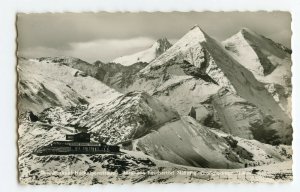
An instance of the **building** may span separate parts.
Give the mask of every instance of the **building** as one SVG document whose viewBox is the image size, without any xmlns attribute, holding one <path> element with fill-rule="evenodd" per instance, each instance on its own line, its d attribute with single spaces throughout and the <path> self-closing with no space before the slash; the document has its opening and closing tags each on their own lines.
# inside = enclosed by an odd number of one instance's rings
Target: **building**
<svg viewBox="0 0 300 192">
<path fill-rule="evenodd" d="M 90 135 L 91 137 L 90 133 L 82 132 L 80 133 L 75 134 L 69 135 L 71 134 L 67 135 L 66 136 L 66 140 L 69 140 L 75 142 L 90 142 Z"/>
<path fill-rule="evenodd" d="M 74 134 L 70 135 L 66 135 L 66 140 L 62 141 L 54 141 L 50 144 L 46 146 L 44 146 L 35 151 L 35 154 L 40 155 L 55 155 L 76 154 L 85 154 L 112 153 L 116 153 L 120 152 L 120 147 L 116 145 L 108 145 L 104 143 L 96 143 L 90 142 L 90 133 L 81 132 L 81 133 Z"/>
</svg>

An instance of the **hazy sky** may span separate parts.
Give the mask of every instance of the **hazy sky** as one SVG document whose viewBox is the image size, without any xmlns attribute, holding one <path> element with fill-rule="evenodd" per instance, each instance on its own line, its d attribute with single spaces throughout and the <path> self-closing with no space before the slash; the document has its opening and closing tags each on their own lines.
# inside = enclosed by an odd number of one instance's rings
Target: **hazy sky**
<svg viewBox="0 0 300 192">
<path fill-rule="evenodd" d="M 58 56 L 73 56 L 91 62 L 98 60 L 106 62 L 120 56 L 137 52 L 150 46 L 159 38 L 166 37 L 173 43 L 184 35 L 193 25 L 198 24 L 208 34 L 218 40 L 221 41 L 238 32 L 241 28 L 246 27 L 288 47 L 291 47 L 291 15 L 287 12 L 193 12 L 183 13 L 177 12 L 163 13 L 159 12 L 153 13 L 113 13 L 102 12 L 98 13 L 78 13 L 36 14 L 19 14 L 17 22 L 18 34 L 18 46 L 20 55 L 25 57 Z"/>
</svg>

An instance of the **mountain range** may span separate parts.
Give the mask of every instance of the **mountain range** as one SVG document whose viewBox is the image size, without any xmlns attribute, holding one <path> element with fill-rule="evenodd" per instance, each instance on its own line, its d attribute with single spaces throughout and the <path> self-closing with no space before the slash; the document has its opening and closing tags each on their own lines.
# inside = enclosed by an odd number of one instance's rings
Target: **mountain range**
<svg viewBox="0 0 300 192">
<path fill-rule="evenodd" d="M 289 159 L 282 150 L 290 150 L 292 139 L 291 98 L 292 89 L 291 80 L 291 50 L 265 37 L 245 28 L 221 43 L 211 37 L 198 26 L 194 26 L 185 35 L 172 45 L 166 38 L 159 39 L 150 48 L 131 55 L 119 57 L 108 63 L 98 61 L 91 63 L 73 57 L 46 57 L 31 59 L 19 58 L 18 63 L 19 80 L 18 85 L 18 103 L 22 130 L 30 123 L 22 116 L 29 111 L 34 112 L 43 124 L 51 122 L 50 129 L 75 130 L 84 126 L 92 135 L 92 140 L 121 146 L 124 150 L 135 151 L 155 159 L 186 166 L 209 168 L 242 168 L 246 165 L 278 163 Z M 39 134 L 26 136 L 26 132 L 19 130 L 23 143 L 27 137 L 32 140 L 40 140 Z M 32 153 L 34 148 L 21 144 L 23 155 Z M 51 131 L 44 131 L 45 135 L 52 134 Z"/>
</svg>

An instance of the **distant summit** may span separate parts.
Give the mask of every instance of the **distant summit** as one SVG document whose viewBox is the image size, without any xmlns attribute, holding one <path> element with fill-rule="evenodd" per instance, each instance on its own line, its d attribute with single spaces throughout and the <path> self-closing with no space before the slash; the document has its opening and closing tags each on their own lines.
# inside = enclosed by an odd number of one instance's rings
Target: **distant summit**
<svg viewBox="0 0 300 192">
<path fill-rule="evenodd" d="M 163 37 L 165 38 L 162 38 L 158 39 L 154 45 L 153 46 L 156 44 L 157 44 L 156 47 L 156 57 L 160 56 L 163 53 L 173 45 L 166 39 L 168 38 Z"/>
<path fill-rule="evenodd" d="M 159 56 L 172 46 L 172 44 L 165 38 L 160 38 L 162 39 L 158 39 L 151 47 L 147 49 L 134 54 L 120 57 L 113 60 L 112 62 L 121 64 L 125 66 L 128 66 L 134 64 L 134 63 L 143 62 L 149 63 Z"/>
</svg>

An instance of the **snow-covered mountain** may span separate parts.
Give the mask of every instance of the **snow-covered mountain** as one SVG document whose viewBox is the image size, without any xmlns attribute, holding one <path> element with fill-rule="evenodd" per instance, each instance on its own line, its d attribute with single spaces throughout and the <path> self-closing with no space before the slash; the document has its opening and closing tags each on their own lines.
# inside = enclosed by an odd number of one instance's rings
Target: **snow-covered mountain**
<svg viewBox="0 0 300 192">
<path fill-rule="evenodd" d="M 121 94 L 103 83 L 81 71 L 70 67 L 64 63 L 58 62 L 48 59 L 20 59 L 18 64 L 19 80 L 19 91 L 18 95 L 19 99 L 18 103 L 19 105 L 19 110 L 22 112 L 28 111 L 39 112 L 49 107 L 58 106 L 75 106 L 81 104 L 86 104 L 98 102 L 105 102 L 108 100 L 113 99 Z"/>
<path fill-rule="evenodd" d="M 135 63 L 142 62 L 150 63 L 152 61 L 172 46 L 170 42 L 165 38 L 161 38 L 163 39 L 158 39 L 151 47 L 147 49 L 134 54 L 120 57 L 113 60 L 112 62 L 121 64 L 125 66 L 127 66 L 131 65 Z"/>
<path fill-rule="evenodd" d="M 236 34 L 222 42 L 222 43 L 231 55 L 254 74 L 259 80 L 264 80 L 267 82 L 272 82 L 276 83 L 281 84 L 285 83 L 285 79 L 281 78 L 276 78 L 273 73 L 275 69 L 280 68 L 282 75 L 290 75 L 291 59 L 291 50 L 273 41 L 246 28 L 243 28 Z M 268 76 L 270 78 L 264 78 Z M 269 76 L 271 74 L 274 75 Z M 291 76 L 287 76 L 287 78 Z"/>
<path fill-rule="evenodd" d="M 218 85 L 226 88 L 237 94 L 261 108 L 262 110 L 284 120 L 288 121 L 286 116 L 274 100 L 266 90 L 263 84 L 256 80 L 252 73 L 230 56 L 223 48 L 220 44 L 210 37 L 197 26 L 195 26 L 190 31 L 163 54 L 152 62 L 141 71 L 142 74 L 146 75 L 151 72 L 151 70 L 159 68 L 164 68 L 166 63 L 171 64 L 170 60 L 179 57 L 184 62 L 190 63 L 200 69 L 199 73 L 207 75 Z M 175 74 L 177 72 L 170 72 Z M 253 95 L 257 95 L 254 98 Z"/>
<path fill-rule="evenodd" d="M 229 54 L 241 64 L 245 67 L 251 71 L 258 81 L 265 83 L 265 86 L 269 92 L 273 95 L 274 98 L 286 112 L 290 115 L 291 109 L 291 63 L 291 50 L 278 43 L 275 42 L 246 28 L 244 28 L 236 34 L 224 41 L 222 43 Z"/>
<path fill-rule="evenodd" d="M 263 83 L 257 80 L 253 74 L 246 68 L 238 62 L 224 49 L 222 45 L 210 37 L 197 26 L 195 26 L 168 50 L 149 64 L 136 75 L 132 85 L 128 87 L 127 91 L 139 90 L 143 90 L 156 97 L 166 105 L 175 109 L 182 115 L 187 115 L 192 107 L 196 109 L 199 114 L 203 116 L 204 121 L 211 118 L 211 113 L 201 103 L 208 100 L 211 95 L 219 95 L 224 89 L 228 91 L 237 98 L 237 103 L 241 99 L 245 101 L 241 107 L 235 108 L 237 114 L 243 114 L 247 106 L 254 105 L 256 111 L 261 111 L 263 115 L 259 118 L 262 123 L 265 116 L 271 116 L 274 122 L 283 122 L 275 126 L 261 126 L 261 129 L 272 129 L 268 133 L 272 133 L 280 138 L 280 142 L 287 143 L 291 143 L 291 125 L 291 120 L 268 91 Z M 239 118 L 233 118 L 227 116 L 219 119 L 224 131 L 234 134 L 241 131 L 237 130 L 242 126 L 235 126 L 229 130 L 227 121 L 240 121 Z M 261 134 L 255 134 L 250 123 L 247 128 L 243 125 L 245 131 L 238 135 L 246 138 L 259 138 Z M 218 111 L 222 114 L 225 111 Z M 279 126 L 284 127 L 279 130 Z M 245 117 L 246 121 L 250 120 Z"/>
</svg>

